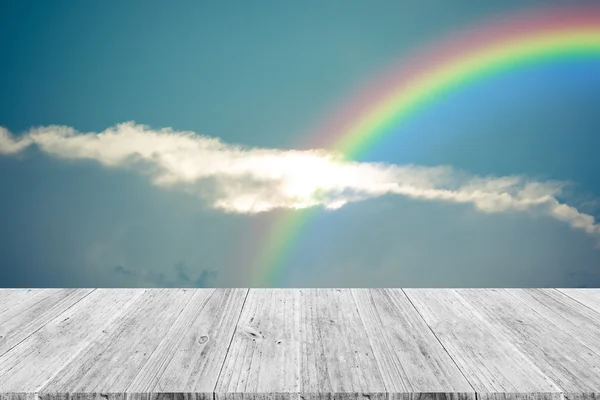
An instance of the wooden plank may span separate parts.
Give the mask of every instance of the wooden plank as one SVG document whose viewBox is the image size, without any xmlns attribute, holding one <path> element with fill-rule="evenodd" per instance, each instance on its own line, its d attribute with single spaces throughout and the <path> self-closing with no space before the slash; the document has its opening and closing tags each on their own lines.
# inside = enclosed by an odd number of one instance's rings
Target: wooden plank
<svg viewBox="0 0 600 400">
<path fill-rule="evenodd" d="M 388 392 L 409 393 L 431 393 L 460 394 L 460 398 L 475 398 L 475 391 L 401 289 L 353 289 L 352 292 L 364 325 L 368 334 Z"/>
<path fill-rule="evenodd" d="M 248 393 L 281 392 L 300 392 L 301 358 L 300 350 L 301 342 L 301 292 L 282 289 L 251 289 L 242 312 L 230 349 L 224 364 L 222 373 L 215 390 L 220 398 L 230 392 Z"/>
<path fill-rule="evenodd" d="M 600 393 L 600 357 L 591 349 L 554 324 L 548 319 L 538 313 L 524 302 L 516 298 L 504 289 L 488 289 L 484 290 L 470 289 L 456 289 L 457 293 L 492 325 L 496 329 L 508 337 L 522 353 L 526 355 L 549 377 L 565 392 L 571 393 Z"/>
<path fill-rule="evenodd" d="M 305 398 L 337 393 L 345 398 L 353 396 L 381 397 L 385 395 L 385 387 L 366 332 L 349 289 L 251 289 L 215 390 L 217 399 L 226 398 L 233 399 L 240 393 L 253 397 L 268 393 L 276 394 L 280 397 L 298 396 Z"/>
<path fill-rule="evenodd" d="M 600 313 L 600 289 L 583 288 L 581 289 L 562 289 L 556 289 L 566 295 L 570 297 L 589 308 L 599 313 Z"/>
<path fill-rule="evenodd" d="M 0 327 L 9 320 L 21 314 L 29 308 L 45 300 L 49 297 L 56 293 L 57 289 L 41 289 L 34 292 L 32 291 L 24 292 L 19 296 L 16 290 L 9 290 L 15 295 L 7 299 L 10 304 L 10 307 L 6 307 L 0 314 Z"/>
<path fill-rule="evenodd" d="M 600 313 L 594 311 L 596 296 L 592 290 L 516 289 L 197 289 L 46 289 L 26 291 L 0 290 L 0 304 L 11 303 L 0 315 L 0 332 L 14 342 L 0 358 L 0 399 L 84 400 L 156 400 L 163 397 L 195 400 L 283 399 L 309 400 L 326 397 L 343 400 L 375 397 L 379 399 L 472 399 L 476 390 L 478 399 L 557 398 L 578 399 L 600 398 Z"/>
<path fill-rule="evenodd" d="M 494 327 L 476 310 L 452 289 L 404 289 L 405 293 L 476 391 L 479 399 L 488 398 L 503 398 L 502 393 L 512 394 L 513 398 L 526 398 L 544 393 L 543 398 L 560 398 L 560 388 L 512 343 L 507 336 Z"/>
<path fill-rule="evenodd" d="M 0 357 L 0 392 L 36 393 L 53 377 L 80 352 L 93 342 L 97 336 L 104 334 L 102 329 L 118 318 L 136 298 L 142 294 L 145 290 L 125 289 L 96 289 L 82 300 L 62 313 L 7 353 Z"/>
<path fill-rule="evenodd" d="M 535 311 L 572 336 L 593 350 L 596 354 L 600 354 L 600 314 L 586 307 L 582 306 L 579 302 L 555 289 L 507 289 L 507 291 L 517 298 L 524 302 Z"/>
<path fill-rule="evenodd" d="M 128 394 L 155 392 L 163 393 L 168 392 L 195 393 L 197 398 L 213 398 L 212 394 L 247 295 L 249 289 L 198 289 L 191 301 L 147 362 L 126 390 Z"/>
<path fill-rule="evenodd" d="M 13 309 L 16 305 L 30 296 L 43 291 L 45 289 L 0 289 L 0 317 L 5 311 Z"/>
<path fill-rule="evenodd" d="M 92 292 L 93 289 L 47 289 L 38 292 L 24 299 L 13 307 L 0 315 L 0 356 L 25 339 L 57 316 Z"/>
<path fill-rule="evenodd" d="M 147 291 L 139 296 L 113 324 L 104 327 L 104 333 L 60 371 L 39 391 L 43 394 L 83 392 L 87 393 L 124 392 L 143 365 L 147 362 L 153 352 L 180 315 L 195 293 L 194 289 L 157 289 Z"/>
</svg>

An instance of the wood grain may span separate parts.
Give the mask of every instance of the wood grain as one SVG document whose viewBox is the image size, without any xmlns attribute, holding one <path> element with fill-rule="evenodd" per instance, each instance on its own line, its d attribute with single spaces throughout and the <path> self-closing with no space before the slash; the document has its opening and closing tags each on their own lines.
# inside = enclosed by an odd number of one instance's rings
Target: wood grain
<svg viewBox="0 0 600 400">
<path fill-rule="evenodd" d="M 600 399 L 600 290 L 582 289 L 7 289 L 0 289 L 0 400 L 247 400 L 308 400 L 325 399 L 350 400 L 475 399 Z"/>
<path fill-rule="evenodd" d="M 353 289 L 352 292 L 371 343 L 388 392 L 411 393 L 464 393 L 464 397 L 476 398 L 474 390 L 432 331 L 401 289 Z"/>
<path fill-rule="evenodd" d="M 92 292 L 92 289 L 47 289 L 28 296 L 0 315 L 0 356 L 35 332 L 57 316 Z"/>
<path fill-rule="evenodd" d="M 600 290 L 596 289 L 591 289 L 585 288 L 587 289 L 556 289 L 566 295 L 570 297 L 589 308 L 599 313 L 600 313 Z"/>
<path fill-rule="evenodd" d="M 44 289 L 0 289 L 0 316 L 6 311 L 12 309 L 19 303 L 30 296 L 40 292 L 44 291 Z"/>
<path fill-rule="evenodd" d="M 4 355 L 0 357 L 0 392 L 17 392 L 36 393 L 80 352 L 93 342 L 102 333 L 102 328 L 108 325 L 114 320 L 118 319 L 127 308 L 144 291 L 119 289 L 96 289 L 82 300 L 66 310 L 43 327 Z"/>
<path fill-rule="evenodd" d="M 301 356 L 300 352 L 301 340 L 301 295 L 300 291 L 290 291 L 283 289 L 251 289 L 242 313 L 216 388 L 219 397 L 226 393 L 282 393 L 299 392 L 301 387 Z"/>
<path fill-rule="evenodd" d="M 236 393 L 253 394 L 276 393 L 285 397 L 317 397 L 330 393 L 344 393 L 351 397 L 365 395 L 378 397 L 385 392 L 385 387 L 367 335 L 350 291 L 346 289 L 251 289 L 215 391 L 217 398 L 235 398 Z"/>
<path fill-rule="evenodd" d="M 509 338 L 491 324 L 453 289 L 404 289 L 405 293 L 425 320 L 441 343 L 474 388 L 478 393 L 478 398 L 497 398 L 499 393 L 519 393 L 525 395 L 536 395 L 540 393 L 548 393 L 547 397 L 560 399 L 560 388 L 511 342 Z"/>
<path fill-rule="evenodd" d="M 513 296 L 507 294 L 506 289 L 489 289 L 485 290 L 467 289 L 456 289 L 460 296 L 478 312 L 497 331 L 502 333 L 547 376 L 560 387 L 561 391 L 576 393 L 600 393 L 600 357 L 594 351 L 547 318 L 537 312 L 524 302 Z"/>
<path fill-rule="evenodd" d="M 194 289 L 153 289 L 142 292 L 122 314 L 120 318 L 109 325 L 104 326 L 102 332 L 86 349 L 82 351 L 39 391 L 43 393 L 83 393 L 124 392 L 180 315 L 194 294 Z"/>
<path fill-rule="evenodd" d="M 572 298 L 554 289 L 507 289 L 507 291 L 517 298 L 524 302 L 536 312 L 553 323 L 573 338 L 575 338 L 593 350 L 596 354 L 600 354 L 600 314 L 586 307 L 582 307 L 580 303 Z"/>
<path fill-rule="evenodd" d="M 127 389 L 128 393 L 158 392 L 163 393 L 175 392 L 192 393 L 211 398 L 213 392 L 247 295 L 249 289 L 197 289 L 194 296 L 159 346 Z"/>
</svg>

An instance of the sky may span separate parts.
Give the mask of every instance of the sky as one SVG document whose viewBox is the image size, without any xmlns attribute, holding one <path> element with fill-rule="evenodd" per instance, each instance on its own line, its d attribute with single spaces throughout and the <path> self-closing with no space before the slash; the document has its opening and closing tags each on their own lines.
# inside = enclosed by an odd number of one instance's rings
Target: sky
<svg viewBox="0 0 600 400">
<path fill-rule="evenodd" d="M 393 65 L 400 65 L 419 49 L 495 16 L 565 3 L 561 1 L 475 1 L 401 0 L 255 1 L 183 1 L 178 3 L 137 1 L 4 1 L 0 6 L 0 184 L 0 287 L 600 287 L 600 156 L 600 59 L 565 61 L 491 78 L 454 93 L 411 119 L 358 159 L 347 161 L 330 149 L 315 147 L 315 132 L 334 112 Z M 277 225 L 294 218 L 304 221 L 302 228 L 284 240 L 285 248 L 274 258 L 268 251 L 282 234 Z"/>
</svg>

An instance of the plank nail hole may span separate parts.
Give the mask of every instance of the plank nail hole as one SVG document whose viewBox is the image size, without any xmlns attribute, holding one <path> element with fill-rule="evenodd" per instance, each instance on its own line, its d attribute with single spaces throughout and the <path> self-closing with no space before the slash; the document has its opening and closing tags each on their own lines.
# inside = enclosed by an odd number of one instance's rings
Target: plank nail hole
<svg viewBox="0 0 600 400">
<path fill-rule="evenodd" d="M 203 344 L 207 342 L 209 337 L 204 335 L 200 337 L 198 341 L 201 344 Z"/>
<path fill-rule="evenodd" d="M 278 345 L 279 345 L 283 342 L 281 340 L 277 340 L 276 343 Z"/>
<path fill-rule="evenodd" d="M 240 329 L 242 333 L 256 340 L 257 339 L 263 339 L 262 333 L 257 331 L 251 327 L 247 326 L 245 326 Z"/>
</svg>

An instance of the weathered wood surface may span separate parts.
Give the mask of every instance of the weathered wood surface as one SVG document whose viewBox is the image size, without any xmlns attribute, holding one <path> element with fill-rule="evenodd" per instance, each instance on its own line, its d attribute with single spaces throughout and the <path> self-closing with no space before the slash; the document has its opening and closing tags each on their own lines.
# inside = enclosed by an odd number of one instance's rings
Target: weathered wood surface
<svg viewBox="0 0 600 400">
<path fill-rule="evenodd" d="M 535 365 L 533 361 L 519 350 L 511 341 L 509 337 L 493 327 L 488 319 L 467 303 L 454 289 L 405 289 L 405 292 L 425 321 L 471 384 L 481 398 L 490 393 L 560 393 L 559 387 Z"/>
<path fill-rule="evenodd" d="M 257 289 L 251 290 L 238 325 L 238 329 L 231 346 L 216 389 L 218 399 L 236 393 L 301 393 L 305 394 L 320 393 L 365 393 L 374 394 L 385 393 L 385 386 L 369 340 L 349 290 L 333 289 Z"/>
<path fill-rule="evenodd" d="M 180 398 L 216 400 L 271 399 L 311 400 L 319 398 L 358 399 L 600 399 L 600 290 L 592 289 L 0 289 L 0 399 L 137 399 Z"/>
<path fill-rule="evenodd" d="M 490 323 L 493 329 L 502 333 L 548 377 L 565 392 L 576 392 L 580 391 L 600 393 L 600 382 L 598 378 L 600 371 L 600 353 L 596 353 L 579 340 L 579 335 L 573 336 L 567 332 L 561 324 L 557 324 L 535 311 L 531 306 L 514 296 L 506 295 L 505 289 L 494 289 L 483 291 L 479 291 L 464 289 L 458 289 L 459 295 L 478 312 L 482 314 Z M 596 340 L 600 340 L 600 331 Z"/>
</svg>

